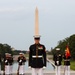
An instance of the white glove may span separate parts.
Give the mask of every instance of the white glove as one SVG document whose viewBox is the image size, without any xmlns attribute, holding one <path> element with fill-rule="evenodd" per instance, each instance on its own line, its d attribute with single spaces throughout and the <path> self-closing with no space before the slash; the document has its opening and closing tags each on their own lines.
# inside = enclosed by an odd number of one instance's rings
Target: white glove
<svg viewBox="0 0 75 75">
<path fill-rule="evenodd" d="M 22 60 L 18 61 L 21 62 L 22 62 Z"/>
<path fill-rule="evenodd" d="M 31 66 L 27 67 L 30 69 L 31 69 Z"/>
<path fill-rule="evenodd" d="M 59 65 L 59 61 L 57 61 L 57 65 Z"/>
<path fill-rule="evenodd" d="M 43 68 L 44 69 L 46 69 L 45 65 Z"/>
<path fill-rule="evenodd" d="M 7 61 L 6 59 L 5 64 Z"/>
</svg>

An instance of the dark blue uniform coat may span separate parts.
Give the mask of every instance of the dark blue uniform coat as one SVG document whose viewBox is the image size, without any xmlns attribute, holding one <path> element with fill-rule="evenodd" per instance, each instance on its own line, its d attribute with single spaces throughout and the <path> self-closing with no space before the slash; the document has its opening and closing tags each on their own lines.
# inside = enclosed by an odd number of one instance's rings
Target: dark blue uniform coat
<svg viewBox="0 0 75 75">
<path fill-rule="evenodd" d="M 71 56 L 70 55 L 67 59 L 64 53 L 64 58 L 63 56 L 64 60 L 64 64 L 65 66 L 69 66 L 70 64 L 70 60 Z"/>
<path fill-rule="evenodd" d="M 62 65 L 61 64 L 62 59 L 62 55 L 60 54 L 55 54 L 53 58 L 54 62 L 55 60 L 55 65 L 58 66 Z M 58 65 L 57 63 L 58 60 Z"/>
<path fill-rule="evenodd" d="M 34 44 L 30 46 L 29 51 L 29 66 L 31 66 L 33 68 L 43 68 L 41 67 L 46 66 L 46 55 L 45 46 L 41 44 L 36 45 L 38 44 Z M 33 56 L 38 56 L 35 58 L 33 58 Z M 39 56 L 43 56 L 41 58 L 37 57 Z"/>
<path fill-rule="evenodd" d="M 26 61 L 26 58 L 24 57 L 18 57 L 18 61 L 19 65 L 24 65 Z M 21 63 L 20 61 L 21 59 Z"/>
</svg>

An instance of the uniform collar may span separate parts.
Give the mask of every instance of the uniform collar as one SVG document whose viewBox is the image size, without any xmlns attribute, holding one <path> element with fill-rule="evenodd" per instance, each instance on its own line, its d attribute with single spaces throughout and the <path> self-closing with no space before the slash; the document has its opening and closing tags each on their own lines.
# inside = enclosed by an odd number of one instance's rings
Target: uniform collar
<svg viewBox="0 0 75 75">
<path fill-rule="evenodd" d="M 40 45 L 40 43 L 36 44 L 35 42 L 35 45 Z"/>
</svg>

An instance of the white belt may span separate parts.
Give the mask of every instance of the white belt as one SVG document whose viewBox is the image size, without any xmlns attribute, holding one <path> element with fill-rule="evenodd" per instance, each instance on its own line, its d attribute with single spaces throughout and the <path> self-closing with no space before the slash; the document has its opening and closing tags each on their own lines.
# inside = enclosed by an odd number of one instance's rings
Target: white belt
<svg viewBox="0 0 75 75">
<path fill-rule="evenodd" d="M 67 60 L 63 60 L 66 61 L 71 61 L 69 59 Z"/>
<path fill-rule="evenodd" d="M 42 56 L 31 56 L 34 58 L 38 58 L 36 57 L 41 58 L 42 58 Z"/>
</svg>

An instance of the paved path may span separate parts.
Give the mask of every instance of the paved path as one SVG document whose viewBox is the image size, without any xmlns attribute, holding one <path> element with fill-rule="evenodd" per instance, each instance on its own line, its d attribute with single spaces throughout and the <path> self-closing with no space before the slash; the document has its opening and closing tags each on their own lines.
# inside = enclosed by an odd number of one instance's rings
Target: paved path
<svg viewBox="0 0 75 75">
<path fill-rule="evenodd" d="M 55 71 L 44 70 L 44 75 L 55 75 Z M 30 68 L 29 70 L 25 71 L 25 75 L 32 75 L 31 72 Z M 75 71 L 70 71 L 71 74 L 69 75 L 75 75 Z M 64 71 L 61 71 L 61 75 L 64 75 Z M 14 72 L 13 75 L 18 75 L 16 73 L 18 72 Z M 0 74 L 0 75 L 4 75 L 2 74 Z"/>
<path fill-rule="evenodd" d="M 55 75 L 55 71 L 44 71 L 44 75 Z M 25 72 L 25 75 L 31 75 L 31 70 L 29 70 Z M 71 74 L 69 75 L 75 75 L 75 71 L 71 71 Z M 65 72 L 61 71 L 61 75 L 64 75 L 64 73 Z M 17 74 L 12 74 L 15 75 Z"/>
</svg>

